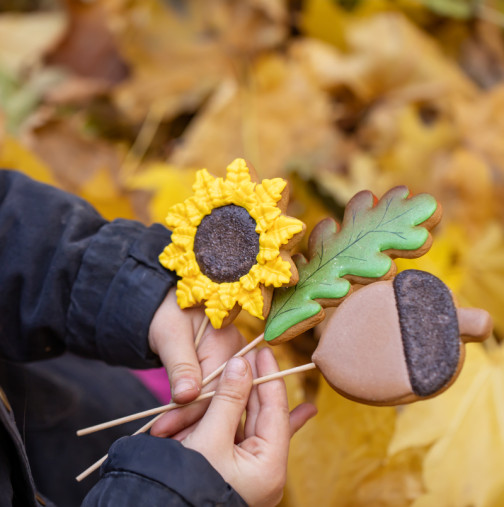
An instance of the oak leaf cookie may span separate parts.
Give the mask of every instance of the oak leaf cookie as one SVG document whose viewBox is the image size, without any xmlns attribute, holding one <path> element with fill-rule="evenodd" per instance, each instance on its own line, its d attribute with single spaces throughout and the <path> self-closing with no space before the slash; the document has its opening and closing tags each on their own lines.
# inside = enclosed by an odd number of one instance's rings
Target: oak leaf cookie
<svg viewBox="0 0 504 507">
<path fill-rule="evenodd" d="M 407 187 L 399 186 L 390 190 L 379 200 L 369 191 L 361 191 L 353 197 L 346 207 L 341 227 L 331 218 L 324 219 L 315 227 L 309 238 L 308 259 L 298 254 L 294 258 L 299 274 L 298 284 L 288 288 L 276 289 L 265 329 L 265 340 L 273 344 L 288 340 L 313 327 L 324 319 L 324 307 L 337 306 L 351 291 L 351 283 L 364 284 L 393 277 L 397 268 L 390 258 L 397 257 L 417 257 L 422 255 L 431 247 L 432 239 L 429 231 L 441 220 L 441 207 L 433 196 L 426 194 L 411 196 Z"/>
</svg>

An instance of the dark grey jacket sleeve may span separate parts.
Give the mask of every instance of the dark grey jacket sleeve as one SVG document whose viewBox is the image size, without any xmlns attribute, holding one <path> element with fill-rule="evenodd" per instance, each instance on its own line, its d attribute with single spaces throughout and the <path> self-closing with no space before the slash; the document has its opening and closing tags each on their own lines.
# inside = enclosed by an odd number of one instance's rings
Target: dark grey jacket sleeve
<svg viewBox="0 0 504 507">
<path fill-rule="evenodd" d="M 14 171 L 0 170 L 0 357 L 14 361 L 27 361 L 47 358 L 67 350 L 116 364 L 139 368 L 159 365 L 158 358 L 150 352 L 147 339 L 150 322 L 155 311 L 175 281 L 175 276 L 159 264 L 158 255 L 170 240 L 170 232 L 159 224 L 148 228 L 137 222 L 126 220 L 106 221 L 89 205 L 81 199 L 52 187 L 38 183 Z M 196 506 L 225 505 L 230 507 L 245 504 L 241 498 L 199 453 L 187 449 L 177 442 L 145 435 L 119 439 L 110 449 L 109 458 L 102 467 L 102 477 L 83 502 L 86 507 L 114 507 L 192 505 Z"/>
<path fill-rule="evenodd" d="M 17 361 L 26 361 L 51 357 L 67 349 L 82 355 L 102 359 L 110 363 L 140 368 L 159 365 L 158 360 L 149 350 L 147 340 L 149 324 L 156 309 L 175 280 L 175 276 L 160 265 L 156 257 L 170 240 L 170 231 L 158 224 L 148 228 L 138 222 L 127 220 L 106 221 L 85 201 L 47 185 L 40 184 L 14 171 L 0 170 L 0 343 L 0 356 Z"/>
<path fill-rule="evenodd" d="M 109 452 L 109 458 L 101 468 L 102 478 L 86 497 L 82 507 L 148 506 L 157 507 L 191 506 L 196 507 L 222 506 L 231 507 L 243 507 L 247 505 L 240 496 L 220 475 L 201 454 L 185 448 L 176 440 L 162 439 L 143 434 L 120 439 L 113 444 Z"/>
</svg>

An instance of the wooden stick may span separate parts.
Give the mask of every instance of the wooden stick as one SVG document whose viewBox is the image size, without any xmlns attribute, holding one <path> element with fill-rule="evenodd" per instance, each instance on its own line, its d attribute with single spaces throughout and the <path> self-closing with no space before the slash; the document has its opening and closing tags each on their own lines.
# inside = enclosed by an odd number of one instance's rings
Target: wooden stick
<svg viewBox="0 0 504 507">
<path fill-rule="evenodd" d="M 196 351 L 200 343 L 200 341 L 203 335 L 209 321 L 209 317 L 205 314 L 203 321 L 201 323 L 194 342 L 195 347 Z"/>
<path fill-rule="evenodd" d="M 97 461 L 87 469 L 75 478 L 79 482 L 85 478 L 100 467 L 105 461 L 108 457 L 108 453 L 101 458 L 101 459 Z M 208 324 L 209 320 L 208 316 L 206 314 L 201 323 L 195 339 L 195 349 L 197 350 L 205 330 Z M 136 435 L 148 431 L 154 424 L 158 420 L 164 415 L 164 413 L 160 413 L 152 419 L 137 430 L 133 435 Z"/>
<path fill-rule="evenodd" d="M 76 431 L 78 436 L 82 436 L 138 419 L 178 408 L 186 405 L 174 403 L 172 403 L 158 407 L 133 414 Z M 259 342 L 263 340 L 263 335 L 262 334 L 237 353 L 234 357 L 238 357 L 244 355 L 255 347 Z M 202 385 L 206 385 L 223 371 L 227 362 L 218 368 L 211 374 L 205 378 Z M 188 404 L 207 398 L 201 398 L 209 393 L 205 393 Z"/>
<path fill-rule="evenodd" d="M 311 370 L 316 368 L 314 362 L 310 363 L 257 378 L 253 380 L 253 385 L 259 385 L 271 381 L 279 379 L 292 374 L 295 374 Z M 173 403 L 150 410 L 148 415 L 153 415 L 154 411 L 158 411 L 159 415 L 136 432 L 133 434 L 135 435 L 145 431 L 152 425 L 154 421 L 161 417 L 165 412 L 213 397 L 217 391 L 211 391 L 201 395 L 190 403 L 183 405 Z M 79 482 L 96 470 L 106 459 L 109 455 L 106 455 L 92 465 L 78 476 L 75 478 Z M 142 417 L 143 412 L 126 417 L 132 420 Z M 116 421 L 112 421 L 102 424 L 108 424 L 116 422 L 119 424 L 126 421 L 117 422 L 121 419 L 117 419 Z M 90 430 L 97 427 L 92 427 L 82 431 Z M 98 432 L 98 429 L 93 430 Z M 92 431 L 88 431 L 90 434 Z"/>
<path fill-rule="evenodd" d="M 79 482 L 88 476 L 102 465 L 108 457 L 108 453 L 93 464 L 76 477 L 76 480 Z M 159 419 L 164 415 L 163 413 L 159 414 L 143 426 L 136 431 L 133 435 L 138 435 L 136 434 L 142 433 L 146 431 Z"/>
</svg>

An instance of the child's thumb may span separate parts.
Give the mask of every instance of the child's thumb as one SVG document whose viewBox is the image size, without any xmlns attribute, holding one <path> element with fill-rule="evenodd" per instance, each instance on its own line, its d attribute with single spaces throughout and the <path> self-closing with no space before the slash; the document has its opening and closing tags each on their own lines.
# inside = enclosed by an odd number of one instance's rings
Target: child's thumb
<svg viewBox="0 0 504 507">
<path fill-rule="evenodd" d="M 216 446 L 233 446 L 235 435 L 243 413 L 246 407 L 252 385 L 252 371 L 249 362 L 242 358 L 231 358 L 228 362 L 217 387 L 215 396 L 213 398 L 208 410 L 198 428 L 198 432 L 201 431 L 205 434 L 207 439 L 212 438 Z"/>
</svg>

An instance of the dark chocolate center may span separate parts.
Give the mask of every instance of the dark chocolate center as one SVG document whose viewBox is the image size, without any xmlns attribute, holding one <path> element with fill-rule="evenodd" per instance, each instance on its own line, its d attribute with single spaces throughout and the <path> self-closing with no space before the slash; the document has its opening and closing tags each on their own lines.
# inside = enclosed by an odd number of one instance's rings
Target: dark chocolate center
<svg viewBox="0 0 504 507">
<path fill-rule="evenodd" d="M 232 204 L 213 209 L 211 213 L 203 218 L 197 230 L 195 237 L 194 250 L 197 262 L 202 273 L 213 281 L 218 283 L 239 281 L 240 277 L 248 273 L 251 268 L 256 262 L 256 258 L 259 251 L 259 234 L 255 231 L 256 222 L 243 207 Z"/>
<path fill-rule="evenodd" d="M 398 311 L 402 338 L 410 380 L 414 393 L 420 396 L 428 396 L 438 391 L 446 385 L 457 371 L 460 354 L 460 344 L 457 314 L 450 291 L 443 282 L 430 273 L 416 270 L 406 270 L 396 276 L 393 283 Z"/>
</svg>

